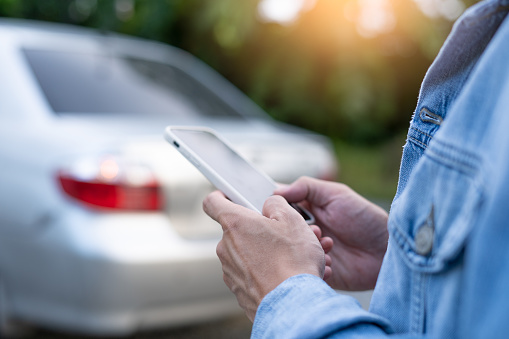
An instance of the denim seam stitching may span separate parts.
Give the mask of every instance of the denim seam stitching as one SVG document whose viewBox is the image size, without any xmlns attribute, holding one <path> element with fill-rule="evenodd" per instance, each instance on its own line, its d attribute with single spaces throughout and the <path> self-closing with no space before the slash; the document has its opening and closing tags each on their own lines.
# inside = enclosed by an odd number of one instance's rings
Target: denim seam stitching
<svg viewBox="0 0 509 339">
<path fill-rule="evenodd" d="M 414 239 L 404 230 L 397 225 L 401 222 L 397 220 L 392 220 L 389 224 L 389 231 L 393 240 L 396 244 L 396 249 L 402 253 L 402 258 L 411 269 L 421 272 L 431 273 L 440 271 L 449 259 L 451 255 L 458 252 L 464 245 L 454 246 L 450 249 L 448 246 L 438 249 L 434 248 L 434 255 L 430 257 L 426 257 L 419 255 L 415 251 Z M 483 187 L 482 180 L 476 175 L 470 175 L 467 173 L 461 173 L 466 176 L 471 183 L 472 187 L 477 191 L 478 197 L 476 201 L 482 201 L 483 193 Z M 469 227 L 456 234 L 450 234 L 450 238 L 448 238 L 451 242 L 464 244 L 465 240 L 472 230 L 473 224 Z M 453 166 L 452 170 L 460 170 Z M 440 166 L 446 166 L 441 161 Z M 436 161 L 434 159 L 429 160 Z"/>
<path fill-rule="evenodd" d="M 433 139 L 433 136 L 414 127 L 411 127 L 411 129 L 430 138 L 431 139 Z"/>
<path fill-rule="evenodd" d="M 479 156 L 476 154 L 460 148 L 451 144 L 445 143 L 438 139 L 437 139 L 433 147 L 430 147 L 424 155 L 430 159 L 437 162 L 442 165 L 450 168 L 466 175 L 473 178 L 479 171 L 480 165 L 482 162 Z"/>
<path fill-rule="evenodd" d="M 411 136 L 408 136 L 409 140 L 413 141 L 415 143 L 419 145 L 417 146 L 420 146 L 425 149 L 427 148 L 427 145 L 422 142 Z"/>
<path fill-rule="evenodd" d="M 472 179 L 473 179 L 478 171 L 478 167 L 470 164 L 461 162 L 439 154 L 430 150 L 429 152 L 425 152 L 424 156 L 432 161 L 437 163 L 442 166 L 446 167 L 453 171 L 460 173 Z"/>
<path fill-rule="evenodd" d="M 466 157 L 474 163 L 478 164 L 481 162 L 481 158 L 476 153 L 472 152 L 453 144 L 443 141 L 439 137 L 435 143 L 447 148 L 456 153 L 458 153 L 465 156 Z"/>
</svg>

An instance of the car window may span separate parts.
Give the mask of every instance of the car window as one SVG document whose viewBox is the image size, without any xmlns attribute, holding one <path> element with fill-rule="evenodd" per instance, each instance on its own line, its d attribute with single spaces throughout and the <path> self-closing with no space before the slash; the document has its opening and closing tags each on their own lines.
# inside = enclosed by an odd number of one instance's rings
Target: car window
<svg viewBox="0 0 509 339">
<path fill-rule="evenodd" d="M 158 115 L 174 117 L 183 116 L 188 117 L 193 115 L 198 116 L 225 117 L 241 118 L 242 116 L 206 87 L 183 71 L 170 65 L 140 59 L 107 55 L 28 49 L 24 49 L 24 53 L 35 76 L 53 111 L 60 114 L 87 113 L 115 113 L 145 115 Z"/>
</svg>

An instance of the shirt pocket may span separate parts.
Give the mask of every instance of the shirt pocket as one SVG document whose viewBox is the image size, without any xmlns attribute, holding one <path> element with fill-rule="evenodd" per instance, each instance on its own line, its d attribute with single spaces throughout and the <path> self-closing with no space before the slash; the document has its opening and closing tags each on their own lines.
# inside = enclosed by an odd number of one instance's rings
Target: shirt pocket
<svg viewBox="0 0 509 339">
<path fill-rule="evenodd" d="M 389 220 L 389 231 L 392 239 L 406 264 L 415 271 L 428 272 L 437 272 L 441 270 L 458 257 L 465 245 L 466 239 L 476 222 L 482 201 L 482 182 L 480 178 L 480 158 L 473 153 L 447 143 L 434 139 L 412 172 L 407 185 L 399 197 L 393 202 Z"/>
</svg>

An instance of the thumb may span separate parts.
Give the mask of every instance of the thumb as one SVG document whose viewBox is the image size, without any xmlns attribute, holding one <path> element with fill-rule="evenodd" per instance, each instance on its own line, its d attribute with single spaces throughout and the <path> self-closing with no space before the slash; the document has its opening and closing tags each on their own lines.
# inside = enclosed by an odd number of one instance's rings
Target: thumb
<svg viewBox="0 0 509 339">
<path fill-rule="evenodd" d="M 316 179 L 308 177 L 301 177 L 293 183 L 289 185 L 285 186 L 279 186 L 274 192 L 275 195 L 280 195 L 284 197 L 290 203 L 294 202 L 298 202 L 306 200 L 312 204 L 316 204 L 319 202 L 320 188 L 323 181 Z"/>
</svg>

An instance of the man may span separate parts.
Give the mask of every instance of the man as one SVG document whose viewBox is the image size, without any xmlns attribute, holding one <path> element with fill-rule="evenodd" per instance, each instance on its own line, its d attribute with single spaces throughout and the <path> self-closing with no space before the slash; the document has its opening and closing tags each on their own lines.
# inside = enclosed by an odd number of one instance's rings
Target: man
<svg viewBox="0 0 509 339">
<path fill-rule="evenodd" d="M 509 0 L 488 0 L 472 7 L 460 18 L 424 79 L 404 149 L 397 192 L 388 219 L 384 211 L 364 199 L 342 184 L 303 178 L 289 186 L 280 188 L 266 201 L 262 216 L 230 202 L 219 192 L 212 193 L 204 201 L 204 210 L 223 226 L 224 235 L 216 250 L 223 266 L 224 279 L 253 323 L 252 338 L 382 337 L 387 336 L 445 338 L 501 338 L 509 336 L 509 216 L 509 35 Z M 375 287 L 369 311 L 363 310 L 353 298 L 336 293 L 333 289 L 361 290 Z M 284 200 L 303 203 L 315 215 L 318 226 L 308 227 L 299 215 Z"/>
</svg>

